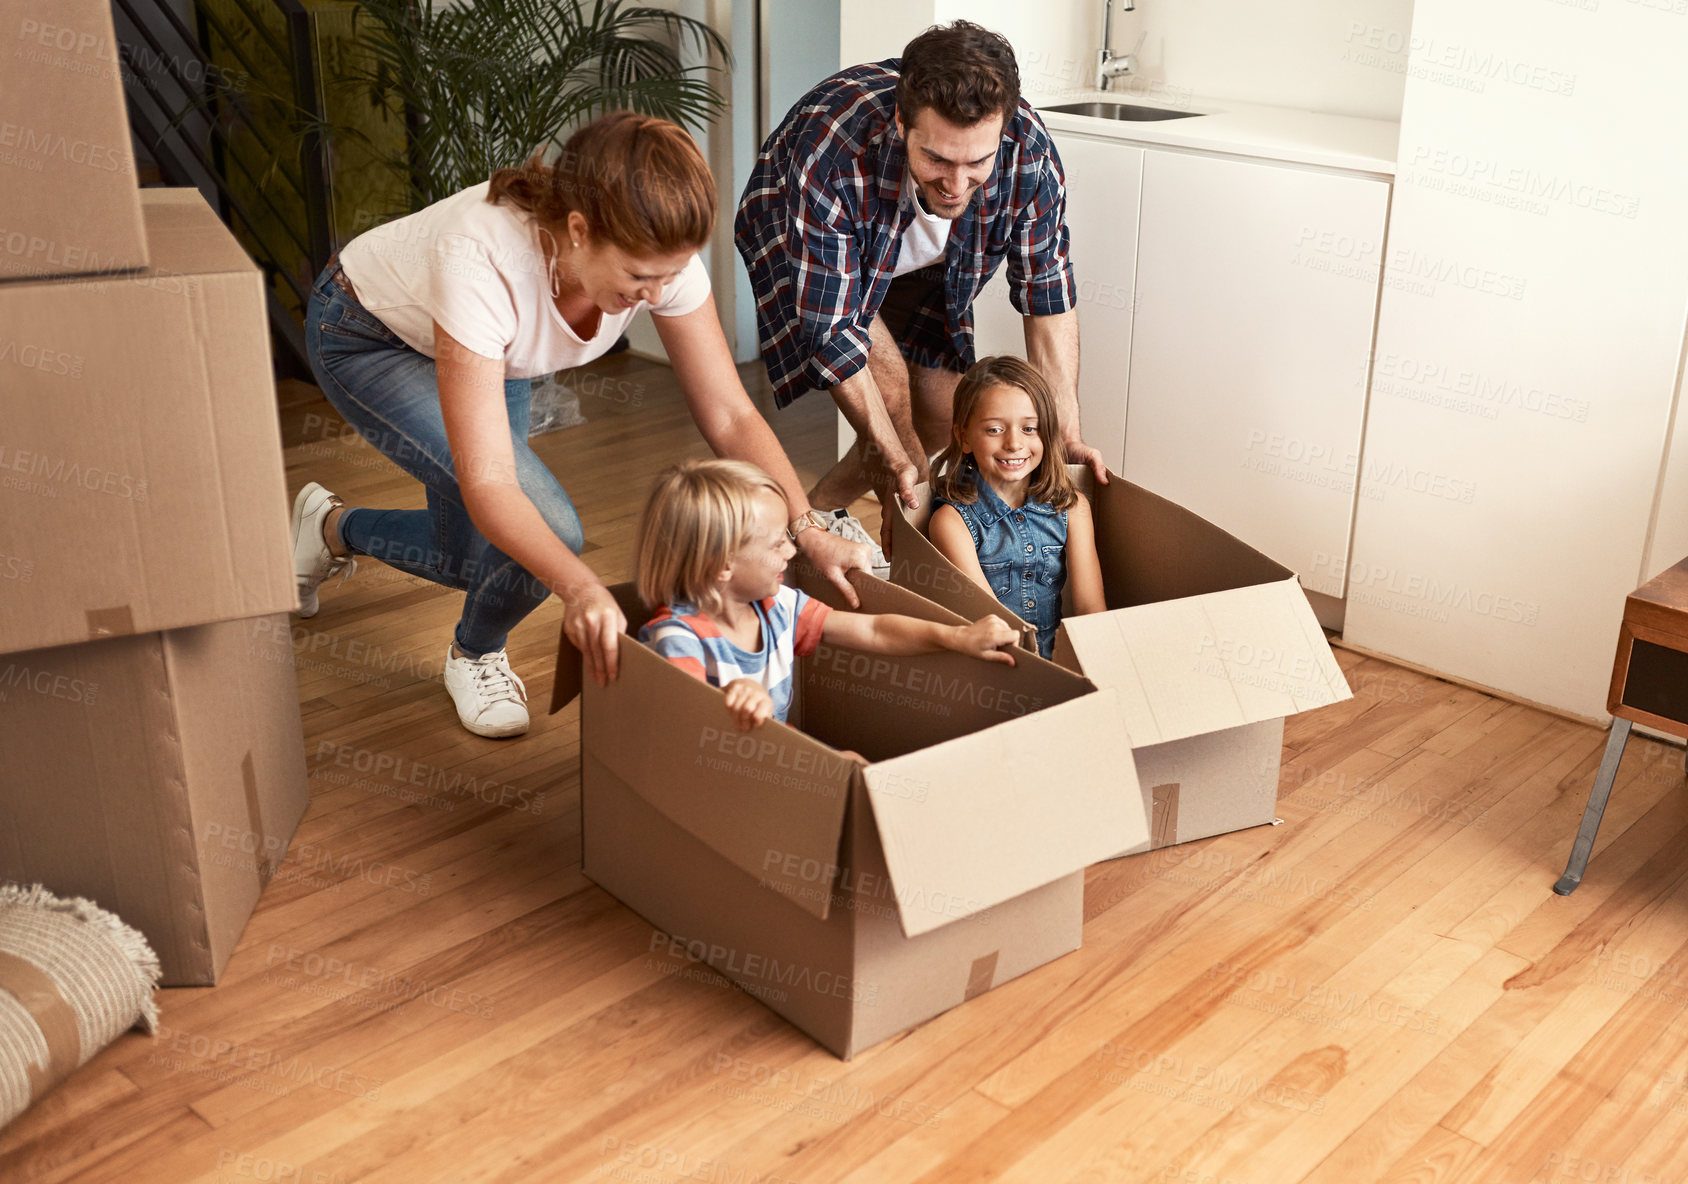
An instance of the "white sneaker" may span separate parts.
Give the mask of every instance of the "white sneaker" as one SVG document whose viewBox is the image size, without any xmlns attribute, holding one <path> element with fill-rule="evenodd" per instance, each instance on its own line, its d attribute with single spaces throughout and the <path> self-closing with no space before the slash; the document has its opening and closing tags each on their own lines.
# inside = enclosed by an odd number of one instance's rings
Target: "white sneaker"
<svg viewBox="0 0 1688 1184">
<path fill-rule="evenodd" d="M 523 734 L 529 727 L 525 685 L 513 672 L 504 649 L 489 653 L 478 659 L 456 656 L 453 647 L 449 646 L 443 669 L 443 682 L 453 700 L 463 726 L 472 733 L 490 738 L 504 738 Z"/>
<path fill-rule="evenodd" d="M 828 532 L 852 542 L 868 544 L 871 550 L 870 562 L 875 576 L 881 579 L 888 579 L 890 568 L 888 560 L 878 543 L 866 530 L 860 520 L 849 514 L 847 509 L 841 508 L 822 514 L 829 519 L 827 527 Z"/>
<path fill-rule="evenodd" d="M 335 556 L 323 538 L 323 521 L 331 510 L 344 504 L 338 497 L 315 482 L 309 482 L 299 492 L 292 507 L 291 530 L 296 581 L 301 604 L 297 614 L 303 618 L 313 617 L 319 610 L 317 587 L 334 572 L 342 572 L 341 583 L 356 570 L 355 558 L 349 555 Z"/>
</svg>

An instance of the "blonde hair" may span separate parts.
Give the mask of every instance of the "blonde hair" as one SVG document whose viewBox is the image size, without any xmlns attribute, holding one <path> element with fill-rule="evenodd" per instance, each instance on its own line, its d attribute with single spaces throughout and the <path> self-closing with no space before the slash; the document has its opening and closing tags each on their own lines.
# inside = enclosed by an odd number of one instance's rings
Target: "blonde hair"
<svg viewBox="0 0 1688 1184">
<path fill-rule="evenodd" d="M 1026 361 L 1008 354 L 979 359 L 961 378 L 954 393 L 951 441 L 934 463 L 932 486 L 936 493 L 949 501 L 970 504 L 978 498 L 971 476 L 964 473 L 966 454 L 959 440 L 985 392 L 1000 386 L 1024 391 L 1032 402 L 1044 453 L 1030 480 L 1027 497 L 1058 509 L 1069 509 L 1081 495 L 1067 470 L 1058 404 L 1044 377 Z"/>
<path fill-rule="evenodd" d="M 642 602 L 653 608 L 680 600 L 708 610 L 718 597 L 717 579 L 734 552 L 751 540 L 755 527 L 756 495 L 765 490 L 785 499 L 785 492 L 773 478 L 756 466 L 742 461 L 711 459 L 684 461 L 666 468 L 654 481 L 641 517 L 638 534 L 636 587 Z"/>
</svg>

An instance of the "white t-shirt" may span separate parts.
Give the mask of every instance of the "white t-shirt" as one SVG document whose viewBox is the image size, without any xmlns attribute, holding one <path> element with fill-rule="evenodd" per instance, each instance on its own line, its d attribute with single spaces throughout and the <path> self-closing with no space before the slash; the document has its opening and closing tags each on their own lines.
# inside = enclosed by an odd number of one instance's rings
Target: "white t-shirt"
<svg viewBox="0 0 1688 1184">
<path fill-rule="evenodd" d="M 911 172 L 905 172 L 901 200 L 914 203 L 915 217 L 904 233 L 893 273 L 893 278 L 915 271 L 944 258 L 952 220 L 928 213 L 920 203 L 914 184 Z"/>
<path fill-rule="evenodd" d="M 537 227 L 531 215 L 508 203 L 487 203 L 488 183 L 481 183 L 409 215 L 362 233 L 340 252 L 340 260 L 360 302 L 405 342 L 428 357 L 435 356 L 433 324 L 436 320 L 458 342 L 481 356 L 503 358 L 507 378 L 535 377 L 582 364 L 605 353 L 619 338 L 634 315 L 647 306 L 655 315 L 682 316 L 711 299 L 711 283 L 700 258 L 694 255 L 653 306 L 641 301 L 623 313 L 603 313 L 595 335 L 582 340 L 557 311 Z"/>
</svg>

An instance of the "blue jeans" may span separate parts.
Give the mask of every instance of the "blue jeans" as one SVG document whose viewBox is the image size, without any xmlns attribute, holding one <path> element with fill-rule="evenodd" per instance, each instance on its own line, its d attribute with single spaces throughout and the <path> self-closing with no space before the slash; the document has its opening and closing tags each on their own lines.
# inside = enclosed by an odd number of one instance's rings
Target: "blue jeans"
<svg viewBox="0 0 1688 1184">
<path fill-rule="evenodd" d="M 340 537 L 351 553 L 373 557 L 395 568 L 468 594 L 454 636 L 460 651 L 473 658 L 504 648 L 510 629 L 549 597 L 549 589 L 482 535 L 467 513 L 452 461 L 442 415 L 434 361 L 406 344 L 333 281 L 339 265 L 332 262 L 315 283 L 307 307 L 305 334 L 310 367 L 329 402 L 363 438 L 426 487 L 426 510 L 347 509 L 338 522 Z M 562 486 L 527 444 L 532 382 L 525 378 L 505 381 L 505 400 L 519 485 L 560 540 L 578 555 L 585 542 L 580 518 Z"/>
</svg>

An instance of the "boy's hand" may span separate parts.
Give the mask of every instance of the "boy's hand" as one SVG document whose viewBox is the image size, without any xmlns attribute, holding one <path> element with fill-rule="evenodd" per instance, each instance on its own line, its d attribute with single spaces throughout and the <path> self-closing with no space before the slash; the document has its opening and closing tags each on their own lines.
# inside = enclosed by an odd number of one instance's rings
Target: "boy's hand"
<svg viewBox="0 0 1688 1184">
<path fill-rule="evenodd" d="M 769 694 L 759 683 L 747 678 L 740 678 L 728 684 L 724 689 L 726 704 L 740 730 L 749 730 L 768 721 L 773 713 L 773 703 Z"/>
<path fill-rule="evenodd" d="M 1015 658 L 1007 651 L 1018 644 L 1019 632 L 996 615 L 987 615 L 966 626 L 956 628 L 954 650 L 984 660 L 1015 665 Z"/>
</svg>

